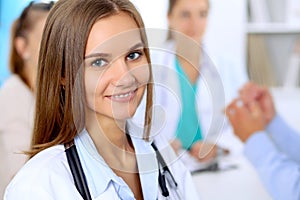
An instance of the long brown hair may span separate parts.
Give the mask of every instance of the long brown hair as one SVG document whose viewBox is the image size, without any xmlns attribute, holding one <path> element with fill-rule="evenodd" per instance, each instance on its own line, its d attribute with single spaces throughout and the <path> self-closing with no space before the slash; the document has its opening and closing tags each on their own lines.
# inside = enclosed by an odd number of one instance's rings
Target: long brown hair
<svg viewBox="0 0 300 200">
<path fill-rule="evenodd" d="M 28 6 L 24 8 L 21 14 L 13 23 L 11 29 L 10 48 L 9 63 L 9 68 L 11 72 L 11 73 L 19 75 L 22 80 L 27 84 L 26 79 L 24 75 L 23 68 L 24 70 L 24 61 L 17 51 L 15 44 L 14 44 L 17 37 L 21 37 L 25 39 L 26 40 L 28 35 L 35 25 L 39 20 L 41 15 L 45 15 L 44 14 L 49 12 L 54 3 L 53 1 L 52 1 L 48 3 L 36 3 L 32 2 L 28 4 Z"/>
<path fill-rule="evenodd" d="M 36 113 L 35 118 L 31 152 L 29 152 L 30 157 L 45 149 L 54 145 L 61 144 L 71 141 L 85 126 L 85 114 L 84 110 L 85 94 L 83 77 L 84 73 L 82 66 L 88 37 L 93 24 L 101 18 L 117 14 L 122 11 L 128 13 L 135 21 L 140 29 L 141 38 L 147 48 L 148 46 L 144 25 L 141 17 L 131 2 L 127 0 L 60 0 L 55 5 L 50 12 L 46 23 L 42 40 L 39 60 L 37 96 L 36 105 Z M 150 80 L 147 86 L 147 98 L 145 122 L 144 138 L 148 138 L 150 133 L 152 98 L 152 77 L 151 66 L 149 64 L 150 76 Z M 145 48 L 147 59 L 150 64 L 149 50 Z"/>
</svg>

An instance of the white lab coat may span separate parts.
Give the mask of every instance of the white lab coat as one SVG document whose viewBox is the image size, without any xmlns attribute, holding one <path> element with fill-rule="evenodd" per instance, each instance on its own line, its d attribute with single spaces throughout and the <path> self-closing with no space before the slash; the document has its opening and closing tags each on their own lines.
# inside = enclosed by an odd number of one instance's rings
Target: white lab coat
<svg viewBox="0 0 300 200">
<path fill-rule="evenodd" d="M 238 89 L 247 81 L 247 76 L 241 67 L 236 67 L 227 62 L 216 60 L 211 60 L 208 55 L 206 55 L 204 50 L 201 62 L 200 77 L 197 82 L 196 107 L 200 126 L 205 139 L 212 140 L 216 140 L 221 133 L 225 123 L 227 125 L 224 113 L 224 108 L 233 98 L 237 96 Z M 175 46 L 173 42 L 168 42 L 161 47 L 154 47 L 151 51 L 151 59 L 153 72 L 155 97 L 154 104 L 154 115 L 153 120 L 152 135 L 162 134 L 170 141 L 175 135 L 181 111 L 181 103 L 179 83 L 175 66 L 175 58 L 176 54 L 175 50 Z M 144 113 L 145 105 L 143 105 L 137 112 L 134 118 L 135 123 L 142 125 L 143 122 L 137 122 L 142 118 L 140 113 Z"/>
<path fill-rule="evenodd" d="M 25 166 L 21 169 L 9 185 L 4 196 L 4 200 L 51 200 L 73 200 L 82 199 L 74 184 L 73 178 L 69 167 L 63 145 L 57 145 L 41 152 L 28 161 Z M 115 175 L 109 167 L 98 160 L 99 154 L 95 153 L 96 151 L 91 139 L 85 131 L 76 138 L 75 141 L 84 172 L 86 176 L 92 199 L 98 200 L 117 199 L 122 199 L 118 194 L 119 191 L 129 192 L 126 199 L 134 199 L 127 197 L 131 195 L 126 184 L 122 185 L 125 182 Z M 161 195 L 158 185 L 158 179 L 157 162 L 156 157 L 150 143 L 138 138 L 131 136 L 136 151 L 138 166 L 140 173 L 141 184 L 145 200 L 165 199 Z M 183 199 L 192 200 L 199 198 L 190 174 L 185 168 L 181 162 L 177 160 L 175 154 L 170 147 L 163 146 L 162 153 L 165 158 L 167 156 L 166 161 L 175 178 L 178 183 L 178 187 Z M 99 184 L 101 184 L 105 178 L 109 180 L 104 188 L 99 190 Z M 169 189 L 171 193 L 171 199 L 176 199 L 173 190 Z M 160 139 L 157 146 L 162 147 L 161 144 L 167 144 Z M 115 181 L 121 183 L 121 187 L 114 187 L 119 185 L 112 182 Z M 108 173 L 100 173 L 104 171 Z"/>
</svg>

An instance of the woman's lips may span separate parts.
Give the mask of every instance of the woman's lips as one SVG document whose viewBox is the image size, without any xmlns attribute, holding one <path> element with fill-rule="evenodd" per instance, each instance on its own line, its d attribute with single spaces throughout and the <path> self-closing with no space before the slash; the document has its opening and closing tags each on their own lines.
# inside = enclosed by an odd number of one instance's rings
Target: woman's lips
<svg viewBox="0 0 300 200">
<path fill-rule="evenodd" d="M 130 101 L 135 97 L 137 89 L 127 92 L 116 94 L 108 96 L 107 97 L 111 100 L 115 102 L 128 102 Z"/>
</svg>

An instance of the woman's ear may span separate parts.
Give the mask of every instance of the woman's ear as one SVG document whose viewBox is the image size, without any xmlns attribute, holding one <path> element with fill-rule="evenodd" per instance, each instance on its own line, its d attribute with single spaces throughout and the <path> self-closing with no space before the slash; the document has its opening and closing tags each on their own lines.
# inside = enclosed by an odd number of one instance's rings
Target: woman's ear
<svg viewBox="0 0 300 200">
<path fill-rule="evenodd" d="M 30 58 L 30 54 L 27 49 L 27 43 L 25 38 L 23 37 L 16 37 L 14 43 L 16 50 L 20 57 L 24 60 L 28 60 Z"/>
</svg>

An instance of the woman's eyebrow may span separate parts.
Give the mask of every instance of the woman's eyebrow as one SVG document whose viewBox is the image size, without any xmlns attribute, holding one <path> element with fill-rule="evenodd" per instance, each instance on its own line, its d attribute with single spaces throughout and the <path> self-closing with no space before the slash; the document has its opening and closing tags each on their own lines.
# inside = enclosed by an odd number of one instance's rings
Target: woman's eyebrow
<svg viewBox="0 0 300 200">
<path fill-rule="evenodd" d="M 101 57 L 106 58 L 111 57 L 111 54 L 103 53 L 93 53 L 91 54 L 90 54 L 84 57 L 84 59 L 86 59 L 94 57 Z"/>
<path fill-rule="evenodd" d="M 144 44 L 141 42 L 139 43 L 138 43 L 132 46 L 129 50 L 130 51 L 140 48 L 144 48 Z"/>
<path fill-rule="evenodd" d="M 92 53 L 88 55 L 83 58 L 86 59 L 94 57 L 98 57 L 107 58 L 111 57 L 111 54 L 105 53 Z M 140 48 L 144 48 L 144 44 L 141 42 L 138 43 L 129 48 L 129 51 L 136 50 L 134 49 Z"/>
</svg>

